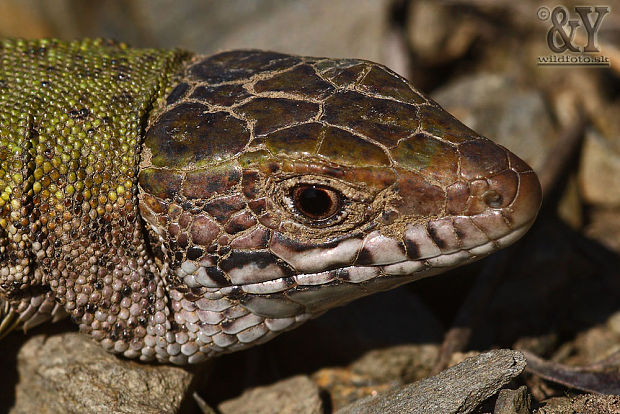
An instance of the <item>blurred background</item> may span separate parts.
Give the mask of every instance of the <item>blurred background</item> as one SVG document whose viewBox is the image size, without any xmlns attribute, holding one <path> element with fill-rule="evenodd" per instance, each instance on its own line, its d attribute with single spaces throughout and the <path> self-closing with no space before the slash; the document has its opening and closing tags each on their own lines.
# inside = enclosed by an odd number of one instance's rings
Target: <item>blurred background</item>
<svg viewBox="0 0 620 414">
<path fill-rule="evenodd" d="M 543 184 L 545 199 L 539 220 L 524 240 L 493 262 L 484 261 L 331 311 L 325 316 L 256 349 L 218 359 L 212 371 L 219 374 L 196 385 L 198 392 L 208 403 L 226 413 L 225 401 L 256 385 L 270 384 L 291 375 L 302 374 L 320 387 L 324 403 L 335 409 L 357 398 L 424 377 L 431 371 L 447 329 L 465 321 L 473 332 L 459 355 L 499 347 L 520 348 L 568 365 L 586 365 L 602 360 L 620 349 L 620 95 L 620 1 L 561 1 L 572 19 L 578 19 L 574 6 L 608 6 L 610 11 L 601 22 L 596 42 L 610 66 L 538 66 L 539 58 L 551 55 L 546 36 L 553 27 L 548 13 L 559 3 L 501 0 L 185 0 L 101 0 L 0 0 L 0 37 L 114 38 L 136 47 L 181 48 L 204 54 L 235 48 L 257 48 L 302 55 L 361 58 L 381 62 L 408 79 L 470 127 L 512 150 L 536 169 Z M 536 402 L 567 394 L 566 390 L 532 377 L 526 381 Z M 503 275 L 481 293 L 476 281 L 483 272 Z M 479 304 L 483 318 L 463 319 L 462 309 L 469 303 Z M 571 41 L 583 46 L 588 38 L 582 24 Z M 0 401 L 8 407 L 19 403 L 13 394 Z M 6 364 L 15 364 L 16 351 L 9 351 Z M 605 367 L 618 375 L 618 368 Z M 28 385 L 15 383 L 16 390 Z M 12 366 L 6 372 L 22 369 Z"/>
</svg>

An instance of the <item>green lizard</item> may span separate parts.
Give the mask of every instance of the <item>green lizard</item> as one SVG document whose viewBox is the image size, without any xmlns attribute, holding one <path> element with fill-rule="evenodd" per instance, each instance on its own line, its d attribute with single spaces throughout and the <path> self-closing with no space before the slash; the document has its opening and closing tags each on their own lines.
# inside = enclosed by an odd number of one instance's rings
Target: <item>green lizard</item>
<svg viewBox="0 0 620 414">
<path fill-rule="evenodd" d="M 130 358 L 185 364 L 255 345 L 353 299 L 413 281 L 480 258 L 517 240 L 532 224 L 541 202 L 540 186 L 532 169 L 509 151 L 468 129 L 395 73 L 381 65 L 362 60 L 313 58 L 250 50 L 200 56 L 177 50 L 134 49 L 109 41 L 7 40 L 0 42 L 0 270 L 1 333 L 21 325 L 25 329 L 67 315 L 106 349 Z"/>
</svg>

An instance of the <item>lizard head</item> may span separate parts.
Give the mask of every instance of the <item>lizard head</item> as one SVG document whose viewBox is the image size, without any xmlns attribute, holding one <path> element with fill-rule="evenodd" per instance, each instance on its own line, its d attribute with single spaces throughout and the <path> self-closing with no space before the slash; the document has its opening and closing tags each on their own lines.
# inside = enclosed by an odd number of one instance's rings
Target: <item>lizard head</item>
<svg viewBox="0 0 620 414">
<path fill-rule="evenodd" d="M 534 220 L 541 202 L 540 183 L 531 168 L 511 152 L 470 130 L 388 68 L 368 61 L 308 58 L 256 51 L 233 51 L 206 58 L 197 56 L 149 121 L 141 159 L 139 205 L 160 267 L 166 274 L 176 323 L 197 326 L 198 338 L 215 353 L 237 349 L 263 341 L 314 316 L 359 297 L 407 283 L 483 257 L 514 242 L 525 233 Z"/>
</svg>

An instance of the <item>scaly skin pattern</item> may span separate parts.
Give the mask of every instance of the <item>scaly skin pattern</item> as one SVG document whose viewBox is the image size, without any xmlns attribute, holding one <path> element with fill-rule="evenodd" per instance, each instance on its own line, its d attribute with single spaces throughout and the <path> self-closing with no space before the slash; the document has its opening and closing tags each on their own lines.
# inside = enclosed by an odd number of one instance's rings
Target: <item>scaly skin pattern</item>
<svg viewBox="0 0 620 414">
<path fill-rule="evenodd" d="M 379 64 L 361 60 L 312 58 L 249 50 L 191 57 L 181 52 L 132 49 L 96 40 L 72 43 L 7 41 L 0 51 L 0 129 L 2 162 L 0 299 L 4 302 L 2 332 L 21 324 L 25 328 L 67 313 L 104 348 L 131 358 L 181 364 L 195 362 L 262 343 L 330 309 L 374 292 L 386 290 L 478 259 L 519 239 L 533 223 L 542 198 L 539 183 L 531 168 L 507 150 L 468 129 L 399 76 Z"/>
</svg>

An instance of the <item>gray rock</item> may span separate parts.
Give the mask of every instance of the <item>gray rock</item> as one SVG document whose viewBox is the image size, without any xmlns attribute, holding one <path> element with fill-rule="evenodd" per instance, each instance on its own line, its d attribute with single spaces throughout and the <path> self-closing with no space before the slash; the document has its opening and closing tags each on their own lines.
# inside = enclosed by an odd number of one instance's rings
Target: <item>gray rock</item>
<svg viewBox="0 0 620 414">
<path fill-rule="evenodd" d="M 360 375 L 364 375 L 378 382 L 387 382 L 398 381 L 401 383 L 409 383 L 427 377 L 430 373 L 438 356 L 439 350 L 439 345 L 435 344 L 408 344 L 382 349 L 374 350 L 367 353 L 353 363 L 350 367 L 353 373 Z"/>
<path fill-rule="evenodd" d="M 515 390 L 505 389 L 500 390 L 494 408 L 493 414 L 529 414 L 531 407 L 531 397 L 526 386 L 524 385 Z"/>
<path fill-rule="evenodd" d="M 222 414 L 290 414 L 323 414 L 322 402 L 319 395 L 319 389 L 315 383 L 311 381 L 308 377 L 299 375 L 265 387 L 257 387 L 246 391 L 240 396 L 234 399 L 225 401 L 218 406 L 218 408 Z"/>
<path fill-rule="evenodd" d="M 589 203 L 609 207 L 620 207 L 620 136 L 606 137 L 602 135 L 599 131 L 593 128 L 589 128 L 586 132 L 583 150 L 581 158 L 579 177 L 580 191 L 585 201 Z"/>
<path fill-rule="evenodd" d="M 10 414 L 33 413 L 177 413 L 193 377 L 192 373 L 184 369 L 171 366 L 142 364 L 122 359 L 105 351 L 86 336 L 76 333 L 65 333 L 51 336 L 38 335 L 29 339 L 20 350 L 18 356 L 18 366 L 20 380 L 16 388 L 15 403 Z"/>
<path fill-rule="evenodd" d="M 409 413 L 414 414 L 419 413 L 432 414 L 468 413 L 472 411 L 481 403 L 498 392 L 501 388 L 522 372 L 525 367 L 525 360 L 521 352 L 509 350 L 495 350 L 468 359 L 434 376 L 373 397 L 367 397 L 339 410 L 337 414 Z"/>
<path fill-rule="evenodd" d="M 553 398 L 543 401 L 543 407 L 535 411 L 536 414 L 573 414 L 577 413 L 598 414 L 620 414 L 620 396 L 616 395 L 607 395 L 586 394 L 573 397 L 559 397 Z"/>
</svg>

